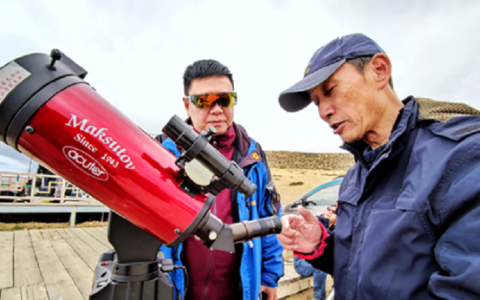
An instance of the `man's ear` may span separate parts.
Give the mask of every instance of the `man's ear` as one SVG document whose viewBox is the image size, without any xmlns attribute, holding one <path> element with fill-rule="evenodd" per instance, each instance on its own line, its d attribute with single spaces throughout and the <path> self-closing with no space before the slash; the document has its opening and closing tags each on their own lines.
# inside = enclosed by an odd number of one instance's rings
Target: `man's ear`
<svg viewBox="0 0 480 300">
<path fill-rule="evenodd" d="M 190 118 L 189 105 L 192 103 L 188 100 L 189 99 L 185 97 L 181 100 L 183 100 L 185 109 L 186 109 L 187 114 Z"/>
<path fill-rule="evenodd" d="M 374 75 L 374 77 L 378 85 L 379 90 L 383 90 L 388 84 L 391 76 L 392 68 L 390 60 L 387 55 L 381 53 L 377 53 L 371 59 L 369 64 Z"/>
</svg>

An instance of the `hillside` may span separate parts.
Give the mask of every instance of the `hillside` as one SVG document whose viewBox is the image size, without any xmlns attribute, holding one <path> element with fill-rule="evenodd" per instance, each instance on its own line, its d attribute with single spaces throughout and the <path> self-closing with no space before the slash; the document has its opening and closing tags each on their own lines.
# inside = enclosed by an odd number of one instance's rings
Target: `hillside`
<svg viewBox="0 0 480 300">
<path fill-rule="evenodd" d="M 354 163 L 353 155 L 346 153 L 306 153 L 282 151 L 265 151 L 267 156 L 268 163 L 271 168 L 292 169 L 327 170 L 348 170 Z"/>
<path fill-rule="evenodd" d="M 291 202 L 319 185 L 328 181 L 340 175 L 344 175 L 354 163 L 353 155 L 340 153 L 335 154 L 329 153 L 307 153 L 280 151 L 266 151 L 267 158 L 275 185 L 281 197 L 281 203 L 284 204 Z"/>
</svg>

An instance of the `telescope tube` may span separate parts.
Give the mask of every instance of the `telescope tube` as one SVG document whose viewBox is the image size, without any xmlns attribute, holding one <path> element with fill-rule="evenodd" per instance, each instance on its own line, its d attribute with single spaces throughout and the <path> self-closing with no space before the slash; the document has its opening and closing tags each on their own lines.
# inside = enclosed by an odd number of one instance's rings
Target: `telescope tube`
<svg viewBox="0 0 480 300">
<path fill-rule="evenodd" d="M 173 155 L 111 105 L 83 80 L 87 72 L 58 50 L 53 50 L 51 57 L 44 54 L 31 54 L 17 59 L 0 68 L 0 86 L 7 87 L 0 90 L 0 139 L 4 142 L 35 160 L 82 189 L 131 222 L 156 237 L 167 246 L 173 246 L 184 240 L 195 231 L 196 227 L 201 220 L 207 217 L 213 197 L 199 193 L 191 197 L 178 187 L 181 181 Z"/>
<path fill-rule="evenodd" d="M 192 234 L 198 234 L 204 241 L 206 246 L 219 250 L 233 252 L 235 243 L 281 231 L 281 225 L 277 217 L 226 225 L 208 211 L 214 198 L 208 194 L 191 192 L 181 175 L 175 156 L 111 105 L 83 80 L 88 73 L 60 51 L 53 49 L 50 57 L 44 54 L 32 54 L 20 57 L 0 68 L 0 140 L 35 160 L 82 189 L 126 219 L 155 237 L 168 247 L 176 246 Z M 196 154 L 188 159 L 197 158 L 210 168 L 218 177 L 212 190 L 217 191 L 223 188 L 235 188 L 247 195 L 251 195 L 256 188 L 244 175 L 240 168 L 227 160 L 193 131 L 177 117 L 166 128 L 166 132 L 181 130 L 182 141 L 176 141 L 192 156 L 191 146 Z M 197 141 L 204 146 L 198 147 Z"/>
</svg>

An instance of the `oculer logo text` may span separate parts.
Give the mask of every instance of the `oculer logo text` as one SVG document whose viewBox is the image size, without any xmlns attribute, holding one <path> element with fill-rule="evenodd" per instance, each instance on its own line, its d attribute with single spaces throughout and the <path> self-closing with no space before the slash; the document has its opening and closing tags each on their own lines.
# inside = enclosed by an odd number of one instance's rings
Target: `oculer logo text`
<svg viewBox="0 0 480 300">
<path fill-rule="evenodd" d="M 63 148 L 63 152 L 66 158 L 70 161 L 78 168 L 83 172 L 90 176 L 95 178 L 101 181 L 104 181 L 108 179 L 108 174 L 104 168 L 95 159 L 85 152 L 81 150 L 71 146 L 66 146 Z"/>
</svg>

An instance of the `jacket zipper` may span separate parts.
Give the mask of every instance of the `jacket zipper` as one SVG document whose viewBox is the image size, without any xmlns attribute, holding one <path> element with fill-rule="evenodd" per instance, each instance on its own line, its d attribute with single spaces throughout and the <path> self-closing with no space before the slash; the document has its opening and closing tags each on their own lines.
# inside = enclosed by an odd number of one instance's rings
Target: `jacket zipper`
<svg viewBox="0 0 480 300">
<path fill-rule="evenodd" d="M 372 168 L 373 170 L 375 166 L 376 167 L 377 162 L 380 161 L 380 160 L 386 153 L 390 151 L 391 147 L 390 145 L 387 145 L 380 153 L 376 158 L 372 164 L 371 170 Z"/>
<path fill-rule="evenodd" d="M 252 212 L 253 206 L 252 208 L 249 204 L 248 198 L 246 197 L 245 196 L 245 201 L 247 210 L 249 214 L 249 220 L 252 220 Z M 240 299 L 244 299 L 243 294 L 243 290 L 242 275 L 240 272 L 240 280 L 239 285 Z M 248 175 L 252 172 L 253 166 L 249 166 L 249 167 L 245 173 L 245 177 L 248 178 Z M 240 267 L 242 263 L 242 259 L 241 256 L 243 256 L 243 243 L 240 243 L 242 251 L 237 255 L 240 255 Z M 237 205 L 237 199 L 235 199 L 235 205 Z M 239 214 L 239 212 L 237 212 L 238 216 Z M 238 219 L 240 219 L 239 215 L 238 217 Z"/>
</svg>

